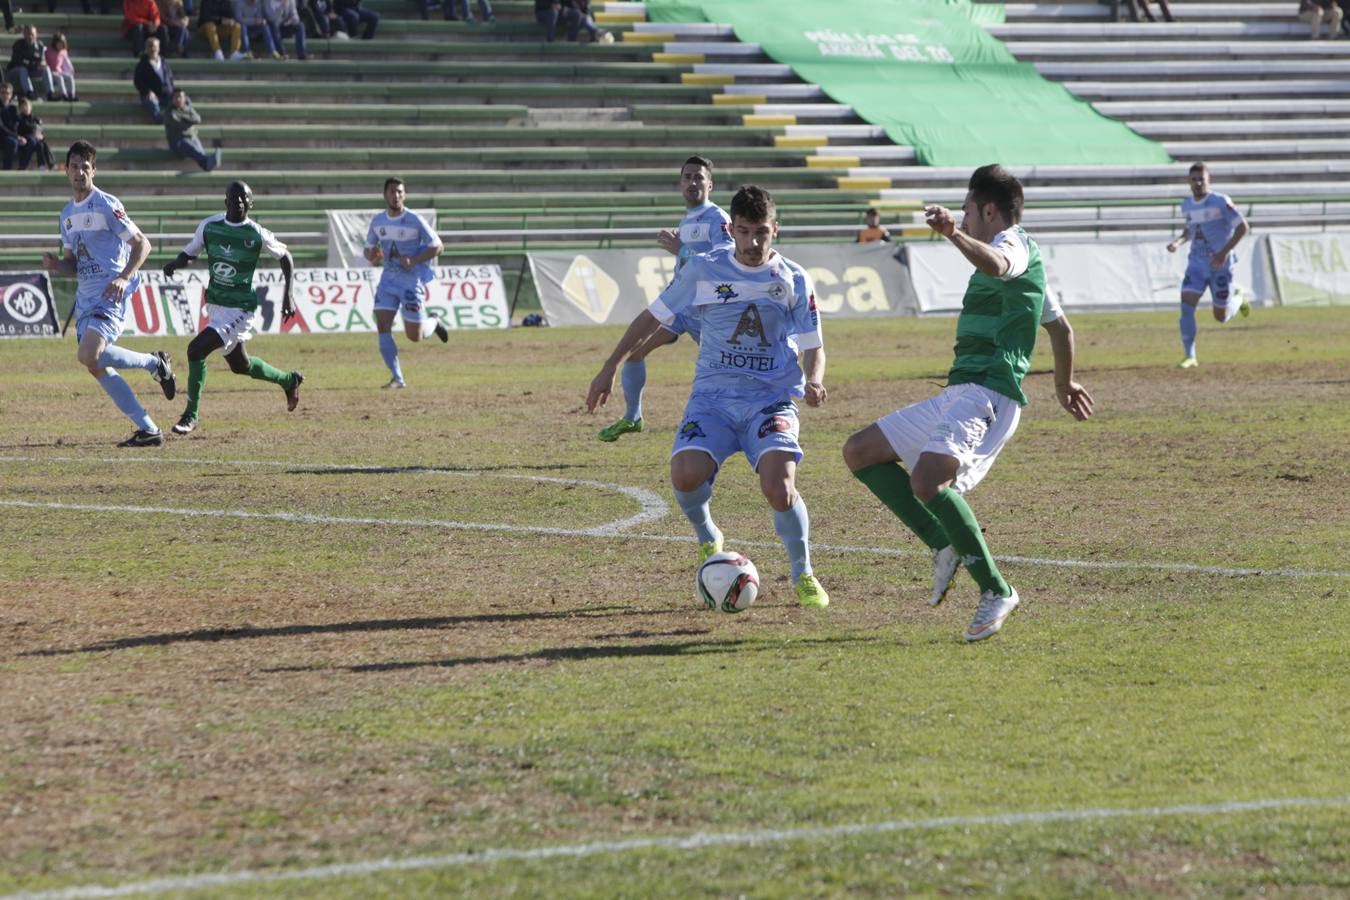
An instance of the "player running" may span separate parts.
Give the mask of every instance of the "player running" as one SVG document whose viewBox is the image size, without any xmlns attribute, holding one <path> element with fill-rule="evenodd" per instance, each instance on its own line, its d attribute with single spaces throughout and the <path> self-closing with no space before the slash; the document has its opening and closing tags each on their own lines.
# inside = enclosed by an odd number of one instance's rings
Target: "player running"
<svg viewBox="0 0 1350 900">
<path fill-rule="evenodd" d="M 1190 167 L 1188 175 L 1192 196 L 1183 200 L 1181 209 L 1186 222 L 1182 235 L 1167 245 L 1168 252 L 1174 252 L 1188 240 L 1193 241 L 1181 291 L 1181 311 L 1179 327 L 1184 356 L 1177 368 L 1189 369 L 1198 366 L 1195 349 L 1197 333 L 1196 308 L 1206 289 L 1210 290 L 1213 316 L 1223 325 L 1239 313 L 1244 317 L 1250 316 L 1250 303 L 1244 298 L 1234 304 L 1232 278 L 1237 257 L 1233 250 L 1250 229 L 1248 223 L 1226 194 L 1210 191 L 1210 173 L 1204 162 L 1197 162 Z"/>
<path fill-rule="evenodd" d="M 775 529 L 787 550 L 796 597 L 804 607 L 826 607 L 830 598 L 812 572 L 809 550 L 809 515 L 795 485 L 795 469 L 802 456 L 796 398 L 803 397 L 813 408 L 825 402 L 825 354 L 812 281 L 804 269 L 771 249 L 779 227 L 772 197 L 764 189 L 750 185 L 739 190 L 731 203 L 732 245 L 690 258 L 651 306 L 638 315 L 590 385 L 586 408 L 592 412 L 610 396 L 618 367 L 662 326 L 674 332 L 698 330 L 699 350 L 690 397 L 675 439 L 669 468 L 675 497 L 693 526 L 699 543 L 699 563 L 723 547 L 723 535 L 711 519 L 710 507 L 713 482 L 725 459 L 740 450 L 759 475 L 761 490 L 772 508 Z"/>
<path fill-rule="evenodd" d="M 946 388 L 935 397 L 892 412 L 851 436 L 843 447 L 844 458 L 852 473 L 933 551 L 934 582 L 931 605 L 941 603 L 962 564 L 981 589 L 978 609 L 964 636 L 967 642 L 988 638 L 998 632 L 1021 600 L 999 571 L 964 495 L 978 484 L 1015 431 L 1026 398 L 1020 386 L 1030 366 L 1039 323 L 1051 336 L 1056 394 L 1062 406 L 1079 421 L 1093 414 L 1093 398 L 1075 379 L 1073 329 L 1046 292 L 1046 275 L 1039 248 L 1020 225 L 1024 193 L 1020 182 L 1002 166 L 992 165 L 976 169 L 970 179 L 959 229 L 950 210 L 935 205 L 926 209 L 928 225 L 957 249 L 976 269 L 969 281 L 957 323 L 955 353 Z"/>
<path fill-rule="evenodd" d="M 210 276 L 205 293 L 207 323 L 188 346 L 189 372 L 187 408 L 172 429 L 175 434 L 187 435 L 198 427 L 200 403 L 207 375 L 206 357 L 220 349 L 233 373 L 276 384 L 285 392 L 288 412 L 297 408 L 303 375 L 299 371 L 284 372 L 247 353 L 245 344 L 258 326 L 258 297 L 253 285 L 253 274 L 263 250 L 277 258 L 284 278 L 282 313 L 284 321 L 296 315 L 292 299 L 293 261 L 286 246 L 269 231 L 248 217 L 254 203 L 251 188 L 242 181 L 233 181 L 226 189 L 225 212 L 202 219 L 189 243 L 162 271 L 170 279 L 177 270 L 188 265 L 205 249 Z"/>
<path fill-rule="evenodd" d="M 676 256 L 676 274 L 693 255 L 732 245 L 728 229 L 730 219 L 724 211 L 709 200 L 713 185 L 711 161 L 701 156 L 691 156 L 681 167 L 680 187 L 687 208 L 685 216 L 678 229 L 662 229 L 656 238 L 661 247 Z M 676 340 L 678 336 L 666 330 L 661 330 L 635 351 L 624 364 L 620 374 L 626 407 L 623 417 L 600 431 L 597 436 L 600 441 L 613 442 L 626 433 L 638 433 L 643 430 L 642 397 L 646 381 L 645 357 L 652 351 Z M 697 342 L 699 336 L 695 330 L 690 336 Z"/>
<path fill-rule="evenodd" d="M 402 314 L 407 339 L 416 343 L 433 333 L 444 343 L 449 341 L 449 330 L 436 316 L 425 312 L 426 286 L 434 280 L 435 274 L 430 262 L 443 252 L 443 243 L 423 217 L 405 207 L 406 188 L 404 180 L 392 176 L 385 181 L 384 193 L 387 209 L 375 215 L 368 229 L 364 254 L 370 264 L 384 266 L 375 296 L 374 308 L 380 353 L 391 374 L 391 380 L 382 386 L 386 389 L 403 389 L 405 383 L 391 326 L 397 313 Z"/>
<path fill-rule="evenodd" d="M 148 355 L 120 347 L 116 342 L 122 334 L 129 298 L 140 286 L 139 270 L 150 253 L 150 243 L 127 215 L 119 199 L 94 187 L 97 151 L 89 141 L 73 142 L 66 155 L 66 171 L 73 198 L 63 207 L 59 224 L 64 256 L 43 253 L 43 266 L 48 272 L 78 278 L 75 302 L 77 357 L 121 411 L 135 425 L 135 431 L 119 447 L 162 446 L 163 435 L 130 386 L 115 370 L 137 368 L 146 370 L 159 382 L 166 398 L 173 399 L 177 389 L 169 355 L 162 350 Z"/>
</svg>

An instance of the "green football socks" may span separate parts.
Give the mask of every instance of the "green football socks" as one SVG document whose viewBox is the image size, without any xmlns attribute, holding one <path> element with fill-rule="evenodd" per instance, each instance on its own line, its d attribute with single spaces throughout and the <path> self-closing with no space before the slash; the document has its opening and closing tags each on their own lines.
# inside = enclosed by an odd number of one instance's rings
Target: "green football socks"
<svg viewBox="0 0 1350 900">
<path fill-rule="evenodd" d="M 290 373 L 277 369 L 258 357 L 251 357 L 247 375 L 254 379 L 267 381 L 288 390 L 293 387 Z"/>
<path fill-rule="evenodd" d="M 948 536 L 937 516 L 915 496 L 911 487 L 909 473 L 898 463 L 882 463 L 861 468 L 852 474 L 860 481 L 915 534 L 931 549 L 937 550 L 954 543 Z"/>
<path fill-rule="evenodd" d="M 196 419 L 198 415 L 199 405 L 204 389 L 207 373 L 207 363 L 205 359 L 190 360 L 187 395 L 188 399 L 184 415 Z"/>
<path fill-rule="evenodd" d="M 974 514 L 962 496 L 958 492 L 943 487 L 926 506 L 940 523 L 952 546 L 960 556 L 963 563 L 982 591 L 995 591 L 1001 596 L 1009 596 L 1011 590 L 996 566 Z"/>
</svg>

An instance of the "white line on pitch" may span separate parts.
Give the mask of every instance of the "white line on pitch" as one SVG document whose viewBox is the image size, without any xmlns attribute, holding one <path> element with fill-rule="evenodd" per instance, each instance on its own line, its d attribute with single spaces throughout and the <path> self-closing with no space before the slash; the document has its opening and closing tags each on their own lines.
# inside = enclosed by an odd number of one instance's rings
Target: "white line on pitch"
<svg viewBox="0 0 1350 900">
<path fill-rule="evenodd" d="M 1324 798 L 1283 798 L 1160 807 L 1058 810 L 898 820 L 807 828 L 705 833 L 523 849 L 501 848 L 434 856 L 374 860 L 279 871 L 250 870 L 165 878 L 106 887 L 94 885 L 10 895 L 0 900 L 76 900 L 198 890 L 294 880 L 315 880 L 376 875 L 387 872 L 439 869 L 505 861 L 580 858 L 652 850 L 695 851 L 708 848 L 769 844 L 951 828 L 1015 826 L 1117 819 L 1225 815 L 1294 809 L 1336 808 L 1350 806 L 1350 797 Z"/>
<path fill-rule="evenodd" d="M 465 522 L 449 520 L 357 517 L 302 513 L 92 504 L 0 500 L 0 507 L 8 507 L 97 512 L 154 513 L 191 517 L 257 519 L 312 524 L 355 525 L 377 525 L 536 534 L 570 537 L 608 537 L 688 544 L 695 540 L 690 536 L 646 534 L 619 530 L 643 514 L 630 519 L 586 529 L 570 529 L 558 527 Z M 1316 578 L 1350 578 L 1350 572 L 1291 569 L 1265 569 L 1210 566 L 1194 564 L 1155 562 L 1061 560 L 1017 556 L 996 556 L 997 561 L 1052 567 L 1115 570 L 1178 571 L 1223 576 Z M 917 551 L 892 548 L 812 543 L 812 549 L 843 553 L 862 553 L 887 556 L 917 556 Z M 746 540 L 736 542 L 736 546 L 750 548 L 781 548 L 778 542 Z M 565 480 L 557 479 L 564 483 L 584 483 Z"/>
</svg>

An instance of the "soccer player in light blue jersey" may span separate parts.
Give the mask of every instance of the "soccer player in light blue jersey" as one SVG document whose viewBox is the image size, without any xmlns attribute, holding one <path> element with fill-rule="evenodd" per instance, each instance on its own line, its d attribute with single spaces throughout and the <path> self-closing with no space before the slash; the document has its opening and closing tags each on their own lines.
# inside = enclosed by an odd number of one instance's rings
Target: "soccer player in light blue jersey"
<svg viewBox="0 0 1350 900">
<path fill-rule="evenodd" d="M 732 245 L 728 229 L 730 219 L 724 211 L 709 199 L 713 186 L 712 161 L 700 156 L 691 156 L 681 167 L 680 187 L 686 206 L 686 215 L 677 229 L 663 229 L 656 238 L 661 247 L 676 256 L 676 273 L 693 255 Z M 638 348 L 624 365 L 620 375 L 626 406 L 623 417 L 600 431 L 597 436 L 601 441 L 613 442 L 624 434 L 643 431 L 642 398 L 647 376 L 645 358 L 654 349 L 675 341 L 679 335 L 660 330 L 650 342 Z M 691 335 L 696 342 L 699 336 L 695 330 Z"/>
<path fill-rule="evenodd" d="M 1198 364 L 1195 351 L 1197 333 L 1196 308 L 1206 289 L 1210 291 L 1214 319 L 1224 325 L 1239 313 L 1244 317 L 1250 316 L 1250 304 L 1245 298 L 1238 300 L 1233 296 L 1232 271 L 1236 262 L 1235 247 L 1249 231 L 1248 223 L 1227 195 L 1210 190 L 1210 171 L 1202 161 L 1191 165 L 1188 175 L 1192 196 L 1183 200 L 1182 209 L 1186 224 L 1182 235 L 1167 245 L 1168 252 L 1174 252 L 1188 240 L 1192 242 L 1188 264 L 1181 288 L 1181 311 L 1179 326 L 1184 356 L 1178 368 L 1195 368 Z"/>
<path fill-rule="evenodd" d="M 374 306 L 380 353 L 392 377 L 383 387 L 387 389 L 402 389 L 405 382 L 392 329 L 395 316 L 401 313 L 407 338 L 415 343 L 434 333 L 443 343 L 449 340 L 448 328 L 436 316 L 426 312 L 426 286 L 436 278 L 431 263 L 443 250 L 443 243 L 422 216 L 405 208 L 406 186 L 400 178 L 390 177 L 385 182 L 383 194 L 388 208 L 375 215 L 367 232 L 365 257 L 373 265 L 384 265 L 376 293 Z"/>
<path fill-rule="evenodd" d="M 140 286 L 139 270 L 150 253 L 150 243 L 130 219 L 117 198 L 94 187 L 97 149 L 88 141 L 76 141 L 66 154 L 66 171 L 73 197 L 62 210 L 60 222 L 63 257 L 44 252 L 43 267 L 51 273 L 77 277 L 75 311 L 78 358 L 117 406 L 134 423 L 135 431 L 120 447 L 160 446 L 164 439 L 161 431 L 117 369 L 145 369 L 160 385 L 167 400 L 176 396 L 176 382 L 167 352 L 140 353 L 115 345 L 124 328 L 129 298 Z"/>
<path fill-rule="evenodd" d="M 724 460 L 740 450 L 759 475 L 761 489 L 773 510 L 774 526 L 788 553 L 795 593 L 803 607 L 825 607 L 830 599 L 812 571 L 809 550 L 809 515 L 795 484 L 796 467 L 801 458 L 797 397 L 814 407 L 826 402 L 824 347 L 812 281 L 804 269 L 771 249 L 779 228 L 772 196 L 762 188 L 747 185 L 739 190 L 730 205 L 733 245 L 691 257 L 659 297 L 635 319 L 590 386 L 586 406 L 592 413 L 610 397 L 618 367 L 661 328 L 672 333 L 698 328 L 699 350 L 690 397 L 674 440 L 670 469 L 676 499 L 694 528 L 699 544 L 699 562 L 723 548 L 723 534 L 712 521 L 710 506 L 713 482 Z"/>
</svg>

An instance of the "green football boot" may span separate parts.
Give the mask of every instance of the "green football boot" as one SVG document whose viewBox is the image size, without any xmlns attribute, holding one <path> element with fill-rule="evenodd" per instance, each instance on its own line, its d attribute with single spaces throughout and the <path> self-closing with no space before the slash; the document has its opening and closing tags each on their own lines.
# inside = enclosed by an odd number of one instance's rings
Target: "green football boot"
<svg viewBox="0 0 1350 900">
<path fill-rule="evenodd" d="M 607 442 L 617 441 L 622 435 L 630 433 L 641 433 L 643 429 L 643 420 L 640 418 L 634 421 L 626 418 L 621 418 L 615 422 L 599 431 L 597 436 L 600 441 Z"/>
<path fill-rule="evenodd" d="M 829 603 L 829 597 L 827 593 L 813 574 L 804 574 L 798 578 L 794 586 L 794 590 L 801 605 L 808 608 L 826 608 Z"/>
</svg>

